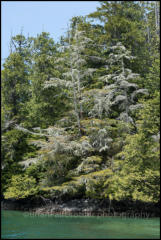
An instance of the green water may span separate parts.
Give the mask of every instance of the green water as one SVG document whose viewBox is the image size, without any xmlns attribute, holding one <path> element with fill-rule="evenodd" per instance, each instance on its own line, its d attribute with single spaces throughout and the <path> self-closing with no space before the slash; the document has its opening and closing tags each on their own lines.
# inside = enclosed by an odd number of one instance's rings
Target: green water
<svg viewBox="0 0 161 240">
<path fill-rule="evenodd" d="M 12 211 L 6 210 L 2 211 L 1 218 L 2 235 L 1 236 L 2 239 L 49 239 L 59 238 L 66 239 L 83 238 L 88 239 L 92 238 L 99 239 L 159 239 L 160 235 L 160 223 L 159 218 L 135 218 L 115 217 L 79 216 L 41 215 L 29 215 L 29 213 L 22 212 L 18 211 Z"/>
</svg>

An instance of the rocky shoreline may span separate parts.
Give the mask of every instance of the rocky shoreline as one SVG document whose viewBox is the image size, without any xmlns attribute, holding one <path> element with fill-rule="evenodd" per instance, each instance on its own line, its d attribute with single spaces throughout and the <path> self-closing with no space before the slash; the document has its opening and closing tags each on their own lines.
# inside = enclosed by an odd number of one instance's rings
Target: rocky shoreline
<svg viewBox="0 0 161 240">
<path fill-rule="evenodd" d="M 55 214 L 71 216 L 114 216 L 135 217 L 160 217 L 160 212 L 159 203 L 156 204 L 152 203 L 143 203 L 138 201 L 134 202 L 126 201 L 112 201 L 112 204 L 109 200 L 95 199 L 72 199 L 64 201 L 63 199 L 55 200 L 46 199 L 43 197 L 39 198 L 27 199 L 20 200 L 16 200 L 12 199 L 8 200 L 3 199 L 1 202 L 1 210 L 14 210 L 27 211 L 28 213 L 37 215 L 42 214 L 48 214 L 53 215 Z"/>
</svg>

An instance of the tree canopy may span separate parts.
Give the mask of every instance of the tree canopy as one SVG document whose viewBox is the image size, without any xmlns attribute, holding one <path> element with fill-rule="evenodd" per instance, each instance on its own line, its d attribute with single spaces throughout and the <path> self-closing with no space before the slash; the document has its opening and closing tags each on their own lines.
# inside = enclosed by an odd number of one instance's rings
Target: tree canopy
<svg viewBox="0 0 161 240">
<path fill-rule="evenodd" d="M 70 25 L 65 34 L 58 43 L 54 42 L 49 33 L 43 32 L 34 37 L 24 37 L 22 33 L 11 38 L 11 51 L 3 66 L 2 75 L 2 106 L 1 110 L 2 142 L 2 195 L 6 198 L 13 198 L 18 199 L 33 196 L 45 195 L 49 197 L 64 196 L 97 198 L 115 200 L 139 200 L 145 202 L 159 202 L 159 171 L 160 167 L 159 158 L 160 128 L 160 60 L 159 45 L 160 41 L 159 16 L 160 2 L 128 1 L 100 1 L 100 7 L 94 12 L 85 17 L 78 16 L 71 19 Z M 99 20 L 96 24 L 95 19 Z"/>
</svg>

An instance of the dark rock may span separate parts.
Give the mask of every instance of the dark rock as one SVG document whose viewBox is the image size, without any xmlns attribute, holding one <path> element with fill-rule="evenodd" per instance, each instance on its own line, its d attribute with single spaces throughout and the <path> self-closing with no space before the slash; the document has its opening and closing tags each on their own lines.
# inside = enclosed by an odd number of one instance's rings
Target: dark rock
<svg viewBox="0 0 161 240">
<path fill-rule="evenodd" d="M 82 215 L 99 215 L 106 216 L 110 214 L 115 214 L 115 216 L 121 214 L 138 214 L 142 212 L 147 213 L 149 217 L 160 217 L 160 211 L 159 204 L 149 203 L 145 203 L 137 201 L 133 202 L 134 201 L 112 201 L 111 206 L 109 204 L 109 199 L 77 199 L 65 200 L 59 199 L 51 200 L 50 198 L 46 205 L 42 198 L 29 198 L 27 199 L 17 200 L 13 199 L 7 200 L 3 199 L 1 202 L 1 209 L 8 210 L 17 210 L 35 212 L 39 214 L 43 213 L 44 214 L 55 214 Z"/>
</svg>

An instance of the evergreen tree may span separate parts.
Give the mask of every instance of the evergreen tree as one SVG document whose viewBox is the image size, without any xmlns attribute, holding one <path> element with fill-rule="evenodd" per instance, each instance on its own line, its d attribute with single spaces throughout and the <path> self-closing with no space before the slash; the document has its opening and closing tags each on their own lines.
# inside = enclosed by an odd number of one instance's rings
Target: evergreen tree
<svg viewBox="0 0 161 240">
<path fill-rule="evenodd" d="M 149 62 L 149 58 L 150 56 L 148 48 L 147 39 L 147 25 L 145 17 L 146 8 L 140 5 L 140 1 L 100 1 L 101 6 L 97 8 L 97 11 L 88 15 L 91 18 L 97 19 L 103 24 L 104 28 L 104 34 L 100 36 L 103 40 L 103 42 L 109 46 L 114 46 L 117 42 L 121 42 L 126 48 L 132 52 L 132 54 L 138 58 L 128 67 L 133 70 L 131 71 L 137 72 L 143 76 L 144 76 L 150 63 Z"/>
<path fill-rule="evenodd" d="M 30 100 L 27 105 L 28 113 L 28 118 L 25 126 L 34 127 L 38 126 L 45 127 L 53 124 L 58 117 L 60 113 L 60 109 L 64 110 L 64 104 L 65 98 L 60 102 L 59 98 L 56 96 L 58 92 L 54 88 L 50 89 L 44 89 L 44 83 L 49 80 L 52 75 L 59 76 L 59 72 L 54 68 L 55 63 L 55 59 L 58 53 L 56 49 L 56 45 L 54 43 L 53 39 L 49 37 L 49 33 L 42 32 L 40 35 L 33 39 L 32 54 L 32 69 L 30 74 L 31 90 L 31 96 Z"/>
<path fill-rule="evenodd" d="M 124 121 L 133 123 L 133 119 L 129 116 L 131 111 L 135 110 L 142 105 L 136 103 L 139 94 L 147 94 L 147 89 L 139 89 L 138 85 L 134 81 L 139 78 L 139 74 L 135 74 L 129 69 L 125 67 L 124 61 L 127 59 L 129 60 L 135 58 L 130 55 L 130 51 L 126 50 L 126 49 L 120 42 L 115 46 L 111 47 L 113 52 L 109 55 L 108 63 L 111 67 L 115 67 L 116 70 L 111 74 L 109 74 L 99 77 L 105 84 L 104 88 L 98 92 L 95 97 L 95 104 L 93 108 L 90 112 L 90 116 L 91 115 L 102 117 L 103 111 L 106 116 L 110 117 L 112 113 L 114 118 L 114 112 L 117 112 L 118 118 L 119 119 Z M 107 71 L 110 72 L 110 70 Z"/>
<path fill-rule="evenodd" d="M 144 108 L 139 110 L 139 119 L 137 122 L 137 133 L 132 135 L 127 135 L 126 139 L 125 144 L 122 151 L 117 155 L 117 161 L 115 161 L 115 167 L 116 171 L 114 172 L 113 176 L 104 183 L 105 189 L 105 194 L 110 195 L 111 199 L 115 199 L 118 200 L 127 198 L 128 199 L 146 201 L 158 202 L 159 196 L 159 183 L 160 175 L 159 171 L 160 167 L 159 157 L 160 131 L 160 125 L 159 121 L 160 111 L 159 94 L 156 92 L 154 100 L 149 100 L 144 103 Z"/>
<path fill-rule="evenodd" d="M 64 77 L 68 79 L 66 80 L 58 78 L 51 78 L 50 81 L 46 81 L 45 85 L 45 89 L 53 86 L 56 87 L 62 86 L 66 88 L 71 88 L 72 93 L 73 97 L 74 109 L 77 120 L 77 124 L 79 132 L 81 135 L 81 131 L 80 118 L 81 120 L 83 116 L 82 95 L 82 91 L 84 87 L 85 83 L 86 76 L 89 76 L 96 70 L 91 68 L 84 69 L 84 65 L 86 64 L 86 60 L 83 56 L 83 52 L 84 52 L 87 45 L 91 40 L 83 35 L 83 32 L 76 29 L 75 34 L 73 38 L 74 43 L 72 44 L 69 40 L 69 45 L 67 46 L 69 50 L 69 57 L 63 58 L 58 59 L 58 61 L 62 62 L 66 60 L 66 62 L 69 71 L 64 73 L 63 76 Z"/>
<path fill-rule="evenodd" d="M 2 102 L 4 118 L 3 118 L 5 122 L 15 118 L 20 122 L 25 116 L 26 114 L 25 104 L 28 100 L 30 95 L 29 72 L 29 60 L 28 62 L 29 54 L 29 44 L 27 40 L 23 35 L 17 35 L 11 39 L 13 47 L 12 46 L 12 51 L 4 64 L 4 68 L 2 71 Z"/>
</svg>

